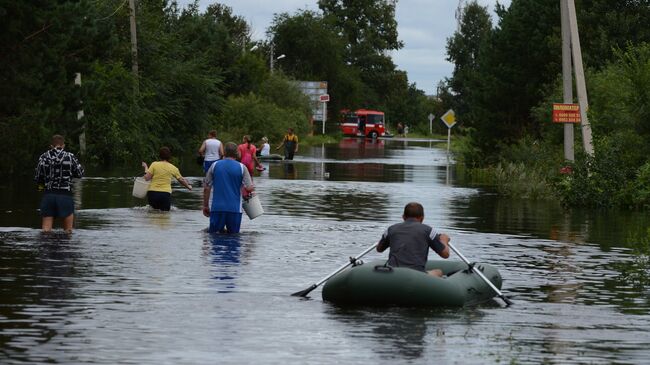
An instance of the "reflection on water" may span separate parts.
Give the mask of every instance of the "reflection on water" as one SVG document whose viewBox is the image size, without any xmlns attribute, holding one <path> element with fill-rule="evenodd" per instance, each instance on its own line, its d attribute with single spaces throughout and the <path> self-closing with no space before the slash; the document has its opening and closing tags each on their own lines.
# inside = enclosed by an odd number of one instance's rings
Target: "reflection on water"
<svg viewBox="0 0 650 365">
<path fill-rule="evenodd" d="M 283 168 L 284 176 L 285 179 L 297 179 L 298 177 L 298 170 L 296 167 L 294 162 L 285 161 L 283 164 Z"/>
<path fill-rule="evenodd" d="M 432 317 L 432 312 L 415 309 L 394 308 L 390 309 L 348 309 L 333 307 L 328 310 L 328 314 L 334 320 L 342 321 L 343 325 L 351 327 L 346 334 L 353 337 L 368 338 L 375 342 L 375 346 L 381 355 L 388 360 L 404 359 L 409 360 L 418 359 L 423 356 L 428 343 L 433 342 L 440 333 L 429 333 L 429 327 L 426 320 Z"/>
<path fill-rule="evenodd" d="M 36 230 L 15 234 L 0 232 L 0 268 L 2 268 L 0 291 L 0 346 L 2 350 L 0 358 L 12 358 L 17 360 L 35 362 L 48 362 L 49 358 L 47 354 L 34 355 L 29 353 L 30 349 L 55 339 L 59 342 L 65 337 L 74 337 L 78 335 L 73 328 L 66 328 L 65 324 L 69 315 L 76 312 L 83 312 L 84 308 L 77 306 L 61 306 L 60 303 L 73 302 L 78 298 L 75 292 L 78 285 L 74 277 L 79 273 L 91 274 L 89 263 L 80 256 L 74 247 L 80 242 L 63 233 L 42 234 Z"/>
<path fill-rule="evenodd" d="M 200 167 L 182 167 L 196 189 L 188 192 L 174 184 L 172 212 L 151 212 L 144 200 L 132 198 L 133 171 L 92 173 L 79 184 L 77 225 L 73 236 L 39 234 L 40 220 L 36 210 L 40 197 L 28 178 L 0 185 L 0 222 L 0 364 L 39 363 L 235 364 L 428 363 L 647 363 L 650 321 L 646 263 L 636 254 L 650 242 L 648 213 L 628 212 L 565 211 L 557 203 L 498 198 L 488 188 L 464 185 L 443 150 L 426 141 L 349 139 L 336 144 L 302 148 L 294 162 L 264 161 L 267 170 L 256 174 L 255 184 L 266 213 L 252 221 L 244 216 L 241 235 L 207 234 L 208 220 L 201 213 Z M 401 220 L 403 205 L 410 201 L 421 201 L 425 208 L 425 222 L 450 234 L 460 251 L 470 259 L 495 265 L 504 277 L 503 290 L 516 304 L 506 309 L 500 303 L 460 309 L 368 308 L 341 309 L 321 300 L 319 288 L 305 301 L 288 295 L 315 282 L 376 241 L 386 227 Z M 386 255 L 371 251 L 363 260 L 386 259 Z"/>
<path fill-rule="evenodd" d="M 147 223 L 163 230 L 168 229 L 172 227 L 172 218 L 173 210 L 169 211 L 161 211 L 153 209 L 146 207 L 147 211 L 146 218 L 147 216 Z"/>
<path fill-rule="evenodd" d="M 236 286 L 237 271 L 239 270 L 241 251 L 241 238 L 240 234 L 229 234 L 209 233 L 205 232 L 206 238 L 204 243 L 213 264 L 213 279 L 218 280 L 218 291 L 222 293 L 232 292 Z"/>
</svg>

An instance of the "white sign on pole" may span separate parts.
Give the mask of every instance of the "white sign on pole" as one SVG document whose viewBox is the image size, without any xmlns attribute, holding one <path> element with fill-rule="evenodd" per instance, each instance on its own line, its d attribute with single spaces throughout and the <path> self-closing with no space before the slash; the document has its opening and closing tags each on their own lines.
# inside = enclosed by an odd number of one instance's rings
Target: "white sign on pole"
<svg viewBox="0 0 650 365">
<path fill-rule="evenodd" d="M 428 116 L 429 124 L 430 128 L 429 129 L 429 133 L 432 134 L 432 123 L 435 116 L 431 113 Z"/>
<path fill-rule="evenodd" d="M 322 121 L 325 117 L 323 114 L 323 109 L 322 105 L 323 101 L 321 98 L 326 95 L 327 99 L 329 99 L 328 90 L 328 85 L 326 81 L 297 81 L 296 83 L 298 87 L 303 93 L 309 97 L 312 110 L 312 117 L 314 121 Z"/>
</svg>

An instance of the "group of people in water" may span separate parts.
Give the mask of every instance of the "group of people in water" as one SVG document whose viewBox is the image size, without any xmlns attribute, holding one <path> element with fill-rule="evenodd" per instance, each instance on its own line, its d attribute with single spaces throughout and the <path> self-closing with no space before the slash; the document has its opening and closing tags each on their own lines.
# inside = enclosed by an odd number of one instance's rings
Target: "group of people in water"
<svg viewBox="0 0 650 365">
<path fill-rule="evenodd" d="M 210 219 L 208 233 L 239 233 L 242 217 L 242 199 L 246 199 L 255 189 L 252 177 L 254 168 L 263 168 L 257 157 L 257 149 L 249 136 L 244 136 L 240 145 L 230 142 L 224 144 L 216 138 L 216 131 L 210 131 L 207 138 L 199 148 L 199 152 L 204 158 L 203 169 L 206 174 L 203 183 L 202 213 Z M 74 214 L 74 201 L 72 195 L 72 178 L 83 178 L 84 170 L 75 155 L 65 150 L 64 136 L 53 135 L 51 148 L 40 156 L 36 169 L 35 178 L 40 190 L 44 191 L 40 206 L 40 214 L 42 218 L 42 231 L 51 232 L 54 218 L 63 217 L 63 228 L 66 233 L 72 233 Z M 412 202 L 404 207 L 403 222 L 390 226 L 381 237 L 376 248 L 379 253 L 390 247 L 388 265 L 396 267 L 406 267 L 424 272 L 429 248 L 445 259 L 449 256 L 449 236 L 439 232 L 424 223 L 424 209 L 420 203 Z M 179 169 L 171 163 L 171 151 L 167 146 L 159 149 L 159 160 L 149 164 L 142 162 L 145 180 L 151 181 L 146 195 L 151 208 L 167 211 L 171 209 L 171 180 L 175 179 L 190 191 L 193 187 L 180 173 Z M 285 146 L 285 159 L 292 159 L 298 148 L 298 139 L 290 128 L 278 149 Z M 260 154 L 264 156 L 271 151 L 267 139 L 263 138 Z M 428 273 L 437 276 L 442 276 L 442 272 L 435 270 Z"/>
<path fill-rule="evenodd" d="M 265 170 L 258 157 L 270 156 L 271 147 L 264 136 L 259 151 L 249 135 L 245 135 L 239 145 L 232 142 L 224 144 L 217 138 L 217 132 L 212 129 L 197 151 L 203 159 L 204 181 L 204 214 L 210 218 L 210 231 L 219 232 L 226 231 L 232 233 L 238 232 L 241 219 L 241 201 L 250 195 L 254 189 L 252 178 L 254 170 Z M 62 135 L 53 135 L 51 143 L 51 148 L 40 156 L 36 169 L 35 178 L 40 190 L 44 191 L 40 207 L 43 231 L 48 232 L 52 230 L 54 218 L 58 217 L 63 218 L 63 228 L 65 232 L 71 233 L 74 220 L 74 201 L 72 195 L 72 179 L 83 177 L 84 169 L 75 155 L 64 150 L 65 141 Z M 158 159 L 149 165 L 145 162 L 141 164 L 144 170 L 144 179 L 150 182 L 147 191 L 147 201 L 152 208 L 163 211 L 169 211 L 171 207 L 172 180 L 176 180 L 188 190 L 192 190 L 192 186 L 181 174 L 179 169 L 171 163 L 172 154 L 169 147 L 160 147 Z M 292 160 L 298 149 L 298 137 L 290 127 L 276 150 L 284 147 L 285 159 Z M 218 183 L 219 189 L 211 189 L 214 182 Z M 214 167 L 218 161 L 224 161 L 218 167 Z"/>
</svg>

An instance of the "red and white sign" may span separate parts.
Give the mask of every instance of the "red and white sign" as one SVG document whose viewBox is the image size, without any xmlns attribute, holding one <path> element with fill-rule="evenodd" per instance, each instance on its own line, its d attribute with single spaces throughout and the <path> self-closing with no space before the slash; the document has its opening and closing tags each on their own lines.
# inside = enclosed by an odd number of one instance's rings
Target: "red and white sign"
<svg viewBox="0 0 650 365">
<path fill-rule="evenodd" d="M 552 121 L 555 123 L 581 123 L 580 108 L 578 104 L 568 104 L 554 103 L 552 113 Z"/>
<path fill-rule="evenodd" d="M 319 96 L 319 101 L 322 102 L 329 102 L 330 100 L 329 94 L 324 94 Z"/>
</svg>

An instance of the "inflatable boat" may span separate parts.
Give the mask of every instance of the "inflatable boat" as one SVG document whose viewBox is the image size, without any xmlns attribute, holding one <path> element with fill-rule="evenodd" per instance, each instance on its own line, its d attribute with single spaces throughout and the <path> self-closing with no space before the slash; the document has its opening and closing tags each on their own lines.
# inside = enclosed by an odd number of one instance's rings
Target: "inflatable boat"
<svg viewBox="0 0 650 365">
<path fill-rule="evenodd" d="M 284 159 L 284 157 L 278 154 L 271 154 L 269 155 L 261 156 L 257 156 L 258 160 L 263 161 L 279 161 Z"/>
<path fill-rule="evenodd" d="M 446 260 L 433 260 L 427 261 L 426 270 L 439 269 L 443 271 L 443 277 L 437 277 L 408 268 L 394 268 L 385 265 L 386 260 L 379 260 L 354 266 L 343 271 L 329 279 L 323 287 L 322 294 L 323 300 L 340 305 L 403 306 L 454 307 L 473 305 L 490 300 L 497 294 L 474 270 L 479 270 L 496 287 L 500 289 L 502 284 L 502 279 L 497 269 L 487 264 L 479 263 L 472 264 L 472 268 L 462 261 Z"/>
</svg>

